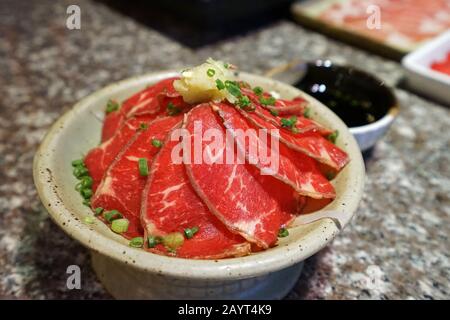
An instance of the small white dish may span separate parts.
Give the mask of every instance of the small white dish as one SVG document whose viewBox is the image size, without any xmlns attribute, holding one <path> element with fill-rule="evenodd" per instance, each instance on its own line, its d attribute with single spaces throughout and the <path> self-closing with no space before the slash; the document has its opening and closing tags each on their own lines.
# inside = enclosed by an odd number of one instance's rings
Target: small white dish
<svg viewBox="0 0 450 320">
<path fill-rule="evenodd" d="M 402 59 L 402 64 L 406 70 L 406 81 L 407 85 L 415 89 L 420 93 L 430 97 L 432 97 L 446 104 L 450 104 L 450 76 L 435 70 L 430 67 L 432 63 L 444 60 L 450 51 L 450 30 L 427 43 L 418 49 L 409 54 Z"/>
</svg>

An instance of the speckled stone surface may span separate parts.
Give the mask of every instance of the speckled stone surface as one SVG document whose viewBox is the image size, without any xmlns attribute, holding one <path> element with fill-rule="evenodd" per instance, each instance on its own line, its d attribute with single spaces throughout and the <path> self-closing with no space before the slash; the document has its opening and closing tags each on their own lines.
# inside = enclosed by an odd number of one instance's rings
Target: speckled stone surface
<svg viewBox="0 0 450 320">
<path fill-rule="evenodd" d="M 337 62 L 353 64 L 375 73 L 388 83 L 393 84 L 402 77 L 402 68 L 397 64 L 355 49 L 306 30 L 289 21 L 281 21 L 250 33 L 195 50 L 186 47 L 113 11 L 100 3 L 85 1 L 1 1 L 0 8 L 0 275 L 0 298 L 43 299 L 66 298 L 72 299 L 111 298 L 104 290 L 91 269 L 88 252 L 76 242 L 68 237 L 52 223 L 40 203 L 32 181 L 32 159 L 39 142 L 51 124 L 80 98 L 114 81 L 147 72 L 195 64 L 211 56 L 232 62 L 247 71 L 258 73 L 298 56 L 308 59 L 327 58 Z M 397 88 L 396 92 L 401 103 L 401 113 L 387 136 L 377 145 L 367 163 L 367 179 L 364 197 L 357 215 L 349 226 L 326 248 L 306 261 L 303 274 L 287 299 L 450 299 L 450 111 L 446 108 L 426 101 Z M 82 29 L 71 31 L 65 28 L 66 6 L 77 3 L 82 9 Z M 73 264 L 80 265 L 82 272 L 82 290 L 66 289 L 66 267 Z"/>
</svg>

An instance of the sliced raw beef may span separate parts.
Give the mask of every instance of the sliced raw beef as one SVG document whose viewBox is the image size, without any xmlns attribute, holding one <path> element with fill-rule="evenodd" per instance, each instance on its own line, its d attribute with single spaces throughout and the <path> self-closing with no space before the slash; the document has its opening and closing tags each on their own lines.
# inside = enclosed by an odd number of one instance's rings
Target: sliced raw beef
<svg viewBox="0 0 450 320">
<path fill-rule="evenodd" d="M 295 150 L 305 154 L 320 162 L 325 164 L 338 171 L 342 169 L 349 161 L 348 156 L 345 152 L 319 134 L 314 132 L 310 133 L 294 133 L 290 130 L 282 128 L 277 135 L 281 142 L 293 150 Z M 240 109 L 241 114 L 252 123 L 258 127 L 268 129 L 269 133 L 273 134 L 272 129 L 279 129 L 279 127 L 259 116 L 254 112 L 248 112 Z"/>
<path fill-rule="evenodd" d="M 261 105 L 260 101 L 260 97 L 268 99 L 272 96 L 266 92 L 260 95 L 255 94 L 251 89 L 246 89 L 241 89 L 242 93 L 250 98 L 253 103 L 261 106 L 269 111 L 273 111 L 280 115 L 303 115 L 304 112 L 308 104 L 306 100 L 301 97 L 298 97 L 291 100 L 277 99 L 274 105 Z"/>
<path fill-rule="evenodd" d="M 270 137 L 266 131 L 262 132 L 266 138 L 265 141 L 260 138 L 257 130 L 263 130 L 258 128 L 256 129 L 243 117 L 239 113 L 234 106 L 226 103 L 215 103 L 213 108 L 223 120 L 224 125 L 232 135 L 240 151 L 244 153 L 246 159 L 260 169 L 290 186 L 297 192 L 302 195 L 320 199 L 321 198 L 335 198 L 335 193 L 334 188 L 326 178 L 320 172 L 315 161 L 304 154 L 297 154 L 287 148 L 281 144 L 278 150 L 271 150 Z M 278 165 L 274 167 L 274 164 L 263 160 L 272 159 L 272 161 L 278 161 Z M 261 150 L 260 145 L 266 145 L 269 150 Z M 247 139 L 243 141 L 246 137 L 242 134 L 247 134 Z"/>
<path fill-rule="evenodd" d="M 211 213 L 207 207 L 197 195 L 191 185 L 186 174 L 184 165 L 174 163 L 171 157 L 172 151 L 180 142 L 167 139 L 158 155 L 155 157 L 143 196 L 142 214 L 141 219 L 146 236 L 162 236 L 175 232 L 183 233 L 185 229 L 197 227 L 199 231 L 190 239 L 185 239 L 182 246 L 176 249 L 176 257 L 203 259 L 215 259 L 247 255 L 250 251 L 250 244 L 242 237 L 232 233 Z M 160 244 L 149 250 L 153 252 L 169 255 L 173 254 Z"/>
<path fill-rule="evenodd" d="M 153 139 L 164 140 L 171 129 L 180 124 L 181 120 L 181 116 L 175 117 L 169 117 L 159 118 L 149 123 L 147 129 L 141 129 L 137 132 L 134 135 L 107 170 L 102 181 L 91 200 L 91 205 L 93 209 L 100 207 L 104 209 L 104 211 L 117 210 L 130 222 L 128 231 L 121 235 L 130 238 L 142 235 L 143 231 L 140 222 L 140 209 L 142 192 L 144 188 L 147 176 L 141 176 L 138 163 L 139 159 L 146 158 L 149 165 L 154 156 L 160 149 L 152 144 Z"/>
<path fill-rule="evenodd" d="M 154 117 L 151 115 L 144 115 L 142 116 L 134 117 L 127 120 L 120 128 L 114 136 L 114 137 L 107 140 L 97 147 L 89 151 L 84 160 L 85 164 L 89 171 L 89 173 L 93 180 L 92 190 L 95 192 L 105 172 L 114 159 L 126 144 L 135 134 L 142 124 L 148 124 Z"/>
<path fill-rule="evenodd" d="M 275 106 L 263 106 L 260 102 L 259 97 L 251 91 L 247 90 L 244 92 L 250 99 L 255 109 L 254 112 L 259 116 L 270 122 L 276 126 L 281 128 L 281 116 L 287 117 L 295 115 L 297 119 L 296 120 L 295 127 L 298 133 L 313 132 L 317 132 L 323 136 L 327 136 L 333 132 L 313 120 L 303 116 L 306 109 L 307 103 L 303 98 L 299 97 L 291 101 L 289 100 L 276 100 Z M 271 96 L 265 95 L 266 98 Z"/>
<path fill-rule="evenodd" d="M 106 115 L 104 125 L 102 131 L 102 142 L 107 140 L 112 137 L 115 133 L 126 120 L 128 118 L 139 115 L 151 115 L 158 116 L 167 114 L 167 106 L 171 101 L 180 111 L 188 105 L 182 100 L 182 98 L 175 90 L 172 82 L 178 78 L 169 78 L 161 81 L 154 85 L 148 87 L 124 101 L 120 109 Z"/>
<path fill-rule="evenodd" d="M 221 121 L 209 105 L 203 104 L 191 110 L 185 118 L 183 126 L 189 132 L 188 143 L 192 150 L 190 162 L 185 164 L 187 174 L 195 191 L 208 207 L 212 213 L 227 226 L 230 231 L 240 234 L 249 241 L 263 248 L 267 248 L 275 244 L 279 229 L 290 223 L 294 217 L 293 213 L 297 210 L 297 202 L 294 193 L 290 187 L 270 176 L 259 175 L 259 170 L 255 167 L 246 163 L 242 164 L 237 163 L 227 164 L 225 160 L 226 148 L 223 146 L 216 149 L 205 139 L 201 139 L 201 151 L 194 144 L 194 127 L 196 122 L 202 126 L 202 135 L 209 129 L 213 129 L 219 135 L 218 139 L 225 141 L 226 133 Z M 204 156 L 200 164 L 194 163 L 194 152 L 201 152 Z"/>
</svg>

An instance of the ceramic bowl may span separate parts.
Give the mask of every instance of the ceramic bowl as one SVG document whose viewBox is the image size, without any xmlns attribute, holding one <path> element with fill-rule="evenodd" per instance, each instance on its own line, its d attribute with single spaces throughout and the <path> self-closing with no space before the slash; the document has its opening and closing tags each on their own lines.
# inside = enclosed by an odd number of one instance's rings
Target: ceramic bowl
<svg viewBox="0 0 450 320">
<path fill-rule="evenodd" d="M 302 95 L 312 103 L 312 116 L 325 125 L 341 131 L 337 144 L 349 154 L 351 161 L 333 181 L 338 197 L 325 209 L 338 214 L 340 220 L 325 218 L 306 224 L 298 218 L 290 230 L 290 236 L 281 239 L 276 247 L 244 257 L 218 260 L 193 260 L 162 256 L 129 247 L 128 241 L 113 232 L 99 220 L 90 226 L 82 222 L 84 217 L 91 214 L 90 209 L 83 205 L 80 196 L 74 189 L 76 181 L 72 175 L 71 160 L 79 158 L 99 143 L 104 107 L 108 99 L 122 100 L 149 85 L 167 77 L 174 76 L 176 72 L 160 72 L 133 78 L 113 84 L 90 95 L 79 102 L 50 128 L 35 156 L 33 169 L 35 184 L 43 204 L 56 224 L 69 235 L 91 250 L 93 267 L 103 285 L 115 298 L 134 299 L 277 299 L 287 294 L 295 284 L 301 271 L 302 261 L 326 246 L 350 220 L 356 210 L 362 195 L 364 176 L 364 165 L 357 143 L 342 121 L 325 106 L 291 86 L 264 77 L 243 73 L 239 77 L 255 86 L 278 91 L 282 97 L 289 98 Z"/>
</svg>

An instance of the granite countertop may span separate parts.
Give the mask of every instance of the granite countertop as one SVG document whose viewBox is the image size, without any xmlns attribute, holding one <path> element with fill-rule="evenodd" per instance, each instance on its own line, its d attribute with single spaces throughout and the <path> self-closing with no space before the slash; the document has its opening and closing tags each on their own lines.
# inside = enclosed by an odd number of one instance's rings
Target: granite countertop
<svg viewBox="0 0 450 320">
<path fill-rule="evenodd" d="M 152 71 L 196 64 L 210 56 L 233 62 L 247 71 L 258 73 L 298 56 L 306 59 L 327 58 L 340 63 L 353 64 L 376 74 L 390 84 L 395 84 L 402 76 L 403 72 L 399 64 L 364 52 L 304 29 L 293 22 L 282 20 L 247 34 L 197 49 L 190 49 L 114 11 L 99 2 L 83 0 L 75 1 L 82 9 L 82 30 L 70 30 L 65 27 L 66 9 L 73 1 L 47 1 L 1 1 L 0 13 L 0 178 L 0 298 L 40 299 L 45 298 L 111 298 L 104 290 L 91 269 L 88 251 L 67 236 L 52 223 L 39 201 L 32 180 L 32 162 L 37 146 L 50 125 L 79 99 L 111 82 Z M 450 150 L 450 110 L 400 89 L 395 89 L 402 107 L 398 119 L 367 160 L 367 177 L 364 197 L 357 214 L 350 225 L 327 247 L 306 261 L 303 274 L 287 299 L 450 299 Z M 66 267 L 77 263 L 82 269 L 82 290 L 66 290 Z"/>
</svg>

